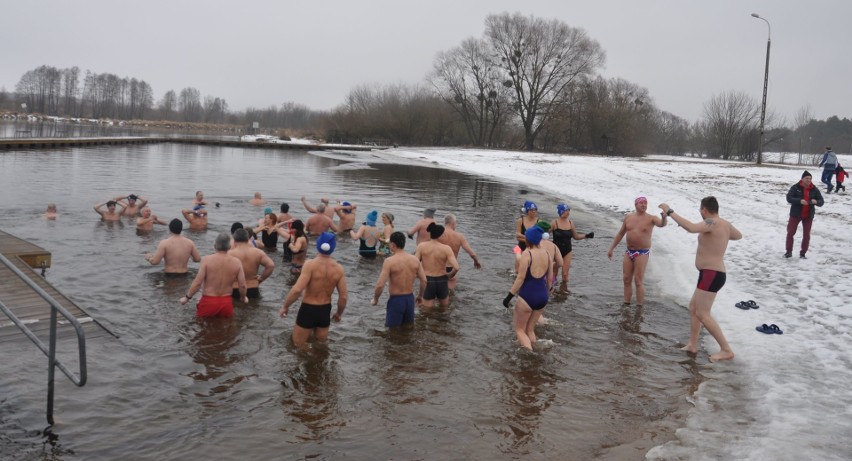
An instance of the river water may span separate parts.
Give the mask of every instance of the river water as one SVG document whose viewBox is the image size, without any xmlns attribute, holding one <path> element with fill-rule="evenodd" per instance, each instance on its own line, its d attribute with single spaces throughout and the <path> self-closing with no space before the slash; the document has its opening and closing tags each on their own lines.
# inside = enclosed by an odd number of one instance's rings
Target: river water
<svg viewBox="0 0 852 461">
<path fill-rule="evenodd" d="M 0 378 L 0 459 L 11 459 L 265 459 L 642 459 L 649 448 L 673 438 L 673 430 L 683 425 L 691 396 L 702 379 L 699 368 L 675 347 L 689 326 L 682 306 L 652 299 L 642 308 L 621 308 L 621 262 L 610 262 L 604 254 L 619 223 L 607 211 L 574 209 L 571 216 L 582 232 L 596 230 L 597 239 L 576 242 L 570 292 L 557 292 L 545 310 L 552 323 L 537 329 L 541 343 L 538 352 L 526 352 L 515 344 L 510 316 L 500 305 L 512 282 L 513 223 L 523 200 L 535 200 L 548 218 L 553 218 L 558 198 L 505 183 L 421 165 L 391 163 L 379 152 L 362 154 L 294 152 L 163 144 L 145 146 L 0 152 L 0 228 L 52 251 L 53 265 L 46 278 L 120 337 L 96 337 L 87 343 L 89 384 L 79 389 L 57 374 L 56 423 L 45 435 L 46 360 L 28 340 L 5 345 Z M 372 209 L 394 213 L 398 230 L 412 227 L 425 207 L 436 206 L 438 219 L 451 212 L 459 216 L 459 225 L 485 266 L 478 272 L 463 251 L 459 286 L 447 311 L 418 312 L 414 329 L 390 332 L 383 327 L 385 294 L 378 308 L 368 305 L 382 262 L 359 260 L 356 242 L 340 240 L 334 255 L 345 267 L 351 297 L 341 323 L 332 325 L 329 346 L 297 353 L 288 343 L 295 315 L 279 320 L 277 310 L 294 279 L 284 267 L 279 253 L 271 255 L 279 267 L 261 289 L 263 298 L 238 308 L 233 320 L 196 320 L 193 308 L 177 303 L 191 281 L 168 279 L 142 259 L 168 232 L 160 226 L 152 235 L 137 235 L 133 223 L 105 225 L 90 207 L 117 195 L 138 193 L 148 198 L 154 213 L 167 221 L 189 205 L 197 189 L 221 207 L 211 209 L 209 231 L 186 233 L 205 255 L 211 253 L 214 238 L 234 221 L 255 222 L 263 213 L 246 202 L 258 190 L 274 207 L 286 200 L 298 217 L 308 217 L 298 199 L 303 195 L 315 204 L 321 196 L 357 203 L 359 216 Z M 39 218 L 48 202 L 56 202 L 61 215 L 56 222 Z"/>
</svg>

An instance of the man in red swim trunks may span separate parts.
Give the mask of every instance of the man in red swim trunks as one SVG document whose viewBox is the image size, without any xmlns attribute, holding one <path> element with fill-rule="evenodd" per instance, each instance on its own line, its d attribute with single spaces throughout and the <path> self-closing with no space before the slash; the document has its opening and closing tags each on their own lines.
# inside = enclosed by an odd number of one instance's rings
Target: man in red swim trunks
<svg viewBox="0 0 852 461">
<path fill-rule="evenodd" d="M 690 317 L 690 336 L 687 345 L 682 349 L 694 354 L 697 350 L 700 331 L 703 325 L 714 338 L 722 349 L 708 358 L 713 362 L 734 359 L 734 354 L 719 326 L 710 312 L 717 293 L 726 282 L 726 270 L 723 260 L 729 242 L 743 238 L 741 232 L 728 221 L 719 216 L 719 205 L 716 197 L 708 196 L 701 200 L 700 211 L 703 221 L 691 222 L 678 214 L 665 203 L 659 205 L 663 212 L 689 233 L 698 234 L 698 244 L 695 261 L 699 274 L 697 285 L 689 305 Z"/>
<path fill-rule="evenodd" d="M 203 285 L 202 297 L 197 306 L 197 317 L 233 317 L 232 286 L 235 281 L 238 285 L 240 299 L 245 303 L 249 302 L 246 296 L 246 282 L 242 264 L 238 258 L 227 255 L 230 248 L 231 235 L 221 232 L 217 237 L 214 246 L 216 253 L 202 257 L 198 273 L 184 297 L 180 298 L 180 303 L 184 306 Z"/>
</svg>

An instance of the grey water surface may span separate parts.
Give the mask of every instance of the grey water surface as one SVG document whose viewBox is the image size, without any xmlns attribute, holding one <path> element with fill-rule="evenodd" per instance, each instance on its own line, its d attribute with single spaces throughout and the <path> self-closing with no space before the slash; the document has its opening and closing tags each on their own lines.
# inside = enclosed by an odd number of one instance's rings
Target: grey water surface
<svg viewBox="0 0 852 461">
<path fill-rule="evenodd" d="M 523 200 L 533 199 L 552 220 L 558 198 L 488 179 L 425 166 L 385 163 L 380 151 L 352 161 L 300 152 L 164 144 L 143 146 L 0 152 L 0 228 L 52 251 L 53 263 L 46 278 L 120 337 L 99 337 L 88 341 L 88 385 L 78 389 L 57 373 L 56 424 L 45 435 L 46 360 L 29 341 L 6 344 L 0 369 L 0 459 L 354 459 L 642 459 L 649 448 L 669 440 L 685 419 L 689 397 L 702 379 L 697 368 L 676 346 L 688 330 L 688 318 L 682 306 L 654 300 L 654 286 L 649 286 L 645 308 L 621 307 L 621 263 L 606 259 L 606 250 L 619 224 L 603 211 L 574 208 L 571 216 L 582 232 L 596 230 L 597 239 L 575 242 L 570 292 L 558 289 L 544 312 L 552 323 L 538 327 L 540 350 L 530 353 L 516 346 L 510 316 L 500 304 L 512 283 L 514 221 Z M 196 320 L 193 307 L 177 303 L 192 279 L 168 279 L 143 259 L 168 232 L 161 225 L 150 235 L 138 235 L 130 219 L 112 226 L 101 222 L 91 206 L 120 194 L 138 193 L 148 198 L 155 214 L 168 221 L 189 205 L 197 189 L 221 206 L 210 209 L 210 230 L 186 233 L 205 255 L 211 253 L 214 237 L 235 221 L 255 224 L 263 210 L 247 203 L 256 190 L 276 209 L 285 200 L 299 218 L 309 216 L 298 200 L 303 195 L 315 205 L 321 196 L 357 203 L 359 220 L 371 209 L 393 212 L 398 230 L 411 228 L 425 207 L 437 207 L 439 219 L 451 211 L 484 265 L 479 272 L 462 251 L 459 286 L 448 310 L 419 311 L 413 329 L 388 332 L 383 325 L 385 295 L 377 308 L 368 304 L 382 263 L 359 259 L 356 241 L 341 239 L 334 254 L 346 270 L 350 296 L 342 322 L 332 325 L 329 345 L 298 353 L 288 342 L 294 318 L 278 319 L 277 311 L 293 280 L 279 251 L 270 255 L 279 267 L 261 288 L 262 299 L 238 306 L 233 320 Z M 48 222 L 39 217 L 49 201 L 58 204 L 60 219 Z"/>
</svg>

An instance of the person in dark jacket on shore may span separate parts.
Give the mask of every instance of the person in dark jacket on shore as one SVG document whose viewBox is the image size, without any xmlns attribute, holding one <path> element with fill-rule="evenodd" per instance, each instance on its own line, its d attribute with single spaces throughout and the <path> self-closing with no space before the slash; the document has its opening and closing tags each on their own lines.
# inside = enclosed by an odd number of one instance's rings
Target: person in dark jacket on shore
<svg viewBox="0 0 852 461">
<path fill-rule="evenodd" d="M 808 250 L 812 223 L 815 215 L 815 206 L 821 207 L 824 203 L 823 197 L 818 188 L 813 185 L 812 180 L 812 176 L 808 171 L 804 171 L 801 180 L 792 186 L 788 192 L 786 198 L 791 205 L 786 238 L 786 252 L 784 256 L 788 258 L 792 257 L 793 240 L 800 222 L 802 224 L 803 232 L 800 254 L 800 258 L 806 258 L 806 254 Z"/>
</svg>

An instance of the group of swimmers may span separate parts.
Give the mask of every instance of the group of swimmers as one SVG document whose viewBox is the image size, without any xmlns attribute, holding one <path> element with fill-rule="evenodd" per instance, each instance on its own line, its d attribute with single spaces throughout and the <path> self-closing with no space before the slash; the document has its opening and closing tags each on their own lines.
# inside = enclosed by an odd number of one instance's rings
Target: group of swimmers
<svg viewBox="0 0 852 461">
<path fill-rule="evenodd" d="M 289 204 L 282 203 L 278 214 L 268 207 L 254 229 L 235 222 L 230 232 L 217 235 L 214 254 L 202 258 L 192 241 L 181 235 L 183 222 L 174 218 L 168 225 L 172 235 L 160 242 L 155 253 L 144 256 L 151 265 L 165 261 L 165 273 L 173 275 L 187 274 L 189 258 L 202 264 L 186 295 L 180 302 L 185 304 L 200 289 L 203 295 L 197 307 L 197 316 L 233 316 L 233 297 L 245 301 L 259 296 L 259 285 L 272 274 L 275 264 L 266 252 L 276 250 L 279 236 L 284 239 L 284 259 L 292 261 L 291 272 L 300 275 L 278 310 L 283 319 L 297 298 L 303 297 L 293 334 L 294 345 L 304 346 L 312 335 L 317 341 L 326 339 L 331 320 L 339 321 L 348 299 L 344 270 L 332 257 L 339 234 L 359 241 L 359 255 L 367 260 L 386 255 L 371 304 L 376 305 L 387 283 L 390 296 L 386 308 L 386 326 L 393 327 L 414 322 L 414 306 L 447 306 L 459 272 L 458 254 L 462 248 L 470 255 L 477 270 L 482 264 L 464 236 L 456 230 L 457 218 L 446 214 L 443 226 L 435 222 L 435 208 L 426 208 L 421 219 L 404 234 L 395 230 L 393 213 L 381 213 L 382 229 L 377 228 L 378 210 L 371 210 L 356 231 L 355 226 L 357 205 L 341 200 L 333 207 L 325 197 L 314 208 L 301 196 L 301 202 L 312 215 L 304 222 L 289 214 Z M 538 205 L 527 200 L 516 223 L 515 280 L 503 303 L 507 308 L 514 297 L 518 297 L 513 310 L 513 327 L 519 344 L 530 350 L 536 341 L 534 327 L 540 321 L 561 268 L 563 286 L 567 288 L 572 260 L 572 240 L 594 239 L 594 232 L 580 233 L 570 218 L 571 206 L 561 203 L 556 206 L 557 218 L 550 222 L 538 218 Z M 718 216 L 718 201 L 708 196 L 701 207 L 704 226 L 675 218 L 687 231 L 700 234 L 696 264 L 701 276 L 690 306 L 692 321 L 690 339 L 684 350 L 695 353 L 701 325 L 707 328 L 723 349 L 711 356 L 711 360 L 733 359 L 733 353 L 709 312 L 716 293 L 724 283 L 723 257 L 727 241 L 742 238 L 737 229 Z M 634 286 L 638 306 L 644 303 L 644 275 L 650 253 L 653 227 L 665 227 L 673 212 L 665 203 L 659 216 L 647 213 L 648 198 L 641 196 L 634 200 L 635 211 L 626 215 L 606 254 L 611 259 L 618 244 L 626 237 L 628 246 L 622 259 L 625 306 L 631 304 Z M 150 229 L 155 224 L 167 224 L 151 213 L 147 199 L 135 193 L 98 204 L 93 208 L 105 220 L 117 220 L 124 216 L 135 216 L 139 229 Z M 190 208 L 181 211 L 192 229 L 207 229 L 207 202 L 199 190 Z M 317 256 L 311 260 L 306 259 L 310 236 L 316 236 Z M 413 255 L 405 251 L 406 236 L 417 244 Z M 248 203 L 262 207 L 266 202 L 258 192 Z M 338 291 L 337 312 L 331 315 L 331 297 Z M 420 280 L 418 296 L 414 296 L 414 281 Z M 56 215 L 55 206 L 50 206 L 45 216 Z"/>
<path fill-rule="evenodd" d="M 453 214 L 446 215 L 442 225 L 435 222 L 435 208 L 426 208 L 420 220 L 405 233 L 395 230 L 393 213 L 381 213 L 382 229 L 377 228 L 379 213 L 375 210 L 369 211 L 361 225 L 355 228 L 357 205 L 343 200 L 332 206 L 327 198 L 322 198 L 317 206 L 311 206 L 303 196 L 300 200 L 311 216 L 304 222 L 291 216 L 288 203 L 281 204 L 280 214 L 267 207 L 255 228 L 234 222 L 229 233 L 221 233 L 215 238 L 213 254 L 202 257 L 192 241 L 182 235 L 184 222 L 176 218 L 167 223 L 151 213 L 147 199 L 137 194 L 117 197 L 94 206 L 94 210 L 106 221 L 115 221 L 124 216 L 135 217 L 139 229 L 151 229 L 156 223 L 168 226 L 170 235 L 158 243 L 157 250 L 144 256 L 152 266 L 163 262 L 167 276 L 186 276 L 189 260 L 200 263 L 197 274 L 180 303 L 185 305 L 199 291 L 203 292 L 195 310 L 199 317 L 233 317 L 233 298 L 245 302 L 260 295 L 259 286 L 274 272 L 275 264 L 268 253 L 277 249 L 280 236 L 284 241 L 284 259 L 291 262 L 291 272 L 298 275 L 296 282 L 285 298 L 279 311 L 281 317 L 286 316 L 292 303 L 303 296 L 293 333 L 293 343 L 302 348 L 312 335 L 317 341 L 326 339 L 330 322 L 339 319 L 345 309 L 348 298 L 343 268 L 332 257 L 338 238 L 344 235 L 359 242 L 358 254 L 367 260 L 386 255 L 371 303 L 376 306 L 387 284 L 390 296 L 386 308 L 386 326 L 393 327 L 413 323 L 415 306 L 432 307 L 436 302 L 443 307 L 448 306 L 450 290 L 455 287 L 459 266 L 457 257 L 462 248 L 468 253 L 477 269 L 483 267 L 464 235 L 456 231 L 457 219 Z M 190 207 L 181 211 L 193 230 L 207 229 L 207 205 L 203 192 L 198 191 Z M 316 238 L 317 257 L 307 259 L 310 238 Z M 259 192 L 248 203 L 259 208 L 267 204 Z M 405 251 L 406 239 L 416 240 L 417 247 L 413 254 Z M 331 300 L 334 291 L 338 291 L 337 312 L 331 315 Z M 414 297 L 414 282 L 420 280 L 418 295 Z"/>
<path fill-rule="evenodd" d="M 625 306 L 630 306 L 635 286 L 637 306 L 644 304 L 644 276 L 651 250 L 651 237 L 654 227 L 665 227 L 669 217 L 688 232 L 698 234 L 698 243 L 695 264 L 699 272 L 698 282 L 689 305 L 690 317 L 690 337 L 683 350 L 695 355 L 701 327 L 705 327 L 718 343 L 721 350 L 709 356 L 711 361 L 732 360 L 734 354 L 719 326 L 710 313 L 716 294 L 725 285 L 726 275 L 723 259 L 729 241 L 742 239 L 742 234 L 731 223 L 719 216 L 719 204 L 715 197 L 709 196 L 702 199 L 700 206 L 701 221 L 691 222 L 678 215 L 665 203 L 660 204 L 661 213 L 658 217 L 647 212 L 648 198 L 639 195 L 634 201 L 635 211 L 626 215 L 607 252 L 608 259 L 612 259 L 615 249 L 626 236 L 627 246 L 622 261 Z M 523 347 L 531 349 L 536 340 L 534 328 L 543 313 L 559 267 L 563 267 L 563 281 L 567 286 L 570 258 L 566 264 L 565 257 L 571 253 L 570 239 L 594 238 L 594 233 L 579 234 L 567 216 L 571 208 L 564 204 L 556 205 L 560 218 L 550 224 L 537 218 L 538 208 L 534 202 L 526 201 L 516 225 L 516 279 L 503 303 L 507 308 L 515 295 L 519 298 L 514 307 L 513 324 L 518 341 Z M 549 230 L 554 230 L 554 242 L 548 242 L 547 237 Z"/>
</svg>

